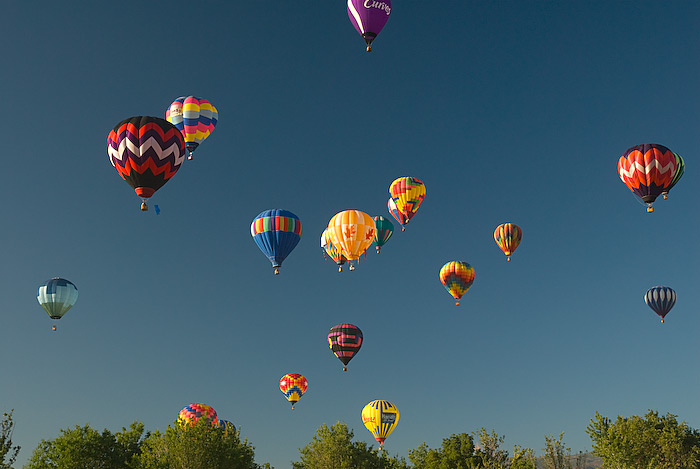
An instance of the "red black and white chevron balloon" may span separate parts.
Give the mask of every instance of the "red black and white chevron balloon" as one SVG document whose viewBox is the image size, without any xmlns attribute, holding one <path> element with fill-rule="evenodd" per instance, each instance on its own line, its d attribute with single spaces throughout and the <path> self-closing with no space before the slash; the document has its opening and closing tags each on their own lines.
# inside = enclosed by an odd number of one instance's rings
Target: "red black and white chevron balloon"
<svg viewBox="0 0 700 469">
<path fill-rule="evenodd" d="M 171 178 L 178 170 L 184 160 L 185 150 L 185 143 L 182 134 L 175 126 L 164 119 L 148 116 L 134 116 L 119 122 L 109 133 L 107 138 L 109 159 L 119 174 L 135 191 L 137 195 L 143 199 L 142 210 L 148 210 L 144 200 L 149 198 Z"/>
</svg>

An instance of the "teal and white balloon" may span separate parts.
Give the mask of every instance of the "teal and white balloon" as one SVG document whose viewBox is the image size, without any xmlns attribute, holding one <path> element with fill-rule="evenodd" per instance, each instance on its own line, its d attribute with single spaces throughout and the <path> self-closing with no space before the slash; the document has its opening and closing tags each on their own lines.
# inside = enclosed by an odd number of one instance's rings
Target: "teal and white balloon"
<svg viewBox="0 0 700 469">
<path fill-rule="evenodd" d="M 59 319 L 74 306 L 78 298 L 78 291 L 76 286 L 68 280 L 59 277 L 55 277 L 47 281 L 39 287 L 37 298 L 38 302 L 50 317 L 52 319 Z M 56 330 L 55 324 L 52 330 Z"/>
</svg>

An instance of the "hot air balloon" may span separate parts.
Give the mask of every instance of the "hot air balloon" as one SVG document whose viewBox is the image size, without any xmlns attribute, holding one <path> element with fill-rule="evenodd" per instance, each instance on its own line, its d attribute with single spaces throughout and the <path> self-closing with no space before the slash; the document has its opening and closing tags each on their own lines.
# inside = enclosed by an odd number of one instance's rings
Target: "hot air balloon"
<svg viewBox="0 0 700 469">
<path fill-rule="evenodd" d="M 38 289 L 37 300 L 42 307 L 50 317 L 51 319 L 58 320 L 69 310 L 73 307 L 78 298 L 78 293 L 77 288 L 71 281 L 59 277 L 55 277 L 43 283 Z M 52 330 L 56 331 L 56 326 L 54 323 Z"/>
<path fill-rule="evenodd" d="M 353 261 L 358 259 L 367 249 L 372 243 L 374 239 L 376 228 L 374 221 L 368 214 L 358 210 L 345 210 L 335 215 L 330 221 L 328 225 L 328 232 L 332 243 L 339 248 L 348 261 Z M 349 269 L 354 271 L 355 265 L 351 264 Z"/>
<path fill-rule="evenodd" d="M 511 254 L 513 253 L 520 243 L 522 238 L 522 231 L 518 225 L 510 223 L 500 224 L 495 230 L 494 235 L 495 241 L 500 249 L 504 252 L 507 257 L 507 261 L 511 260 Z"/>
<path fill-rule="evenodd" d="M 627 187 L 631 190 L 647 204 L 647 212 L 653 212 L 652 203 L 664 190 L 668 189 L 677 171 L 678 162 L 675 154 L 665 147 L 657 144 L 643 144 L 629 148 L 618 160 L 618 170 L 620 177 Z"/>
<path fill-rule="evenodd" d="M 648 290 L 644 297 L 646 304 L 661 317 L 661 322 L 663 323 L 665 317 L 675 304 L 676 300 L 676 292 L 671 288 L 663 286 L 655 286 Z"/>
<path fill-rule="evenodd" d="M 321 239 L 321 246 L 324 250 L 327 255 L 338 265 L 338 271 L 342 273 L 342 267 L 346 262 L 347 260 L 338 247 L 334 245 L 330 239 L 330 236 L 328 232 L 329 228 L 326 228 L 322 234 Z"/>
<path fill-rule="evenodd" d="M 357 31 L 365 40 L 367 44 L 366 52 L 371 52 L 371 44 L 382 29 L 386 23 L 391 12 L 391 0 L 378 1 L 374 0 L 347 0 L 347 9 L 348 15 L 353 25 Z"/>
<path fill-rule="evenodd" d="M 376 400 L 367 404 L 362 411 L 362 422 L 380 444 L 380 450 L 382 449 L 385 439 L 389 436 L 396 426 L 399 420 L 399 412 L 396 406 L 388 401 L 382 400 Z"/>
<path fill-rule="evenodd" d="M 202 141 L 206 139 L 214 129 L 218 121 L 218 111 L 208 100 L 192 96 L 183 96 L 176 99 L 166 111 L 166 120 L 172 123 L 181 131 L 186 143 L 186 148 L 189 152 L 188 159 L 192 159 L 194 151 Z"/>
<path fill-rule="evenodd" d="M 400 177 L 393 181 L 389 188 L 391 199 L 388 205 L 389 211 L 402 227 L 402 231 L 405 231 L 405 225 L 412 219 L 426 195 L 426 188 L 422 181 L 411 177 Z"/>
<path fill-rule="evenodd" d="M 302 396 L 306 391 L 308 387 L 308 382 L 305 377 L 298 373 L 287 373 L 280 380 L 279 386 L 281 391 L 292 406 L 293 411 L 295 404 Z"/>
<path fill-rule="evenodd" d="M 376 230 L 375 236 L 373 242 L 376 246 L 377 253 L 380 253 L 380 248 L 386 243 L 393 233 L 393 224 L 388 220 L 381 216 L 375 216 L 374 219 Z"/>
<path fill-rule="evenodd" d="M 218 417 L 216 411 L 211 406 L 200 403 L 192 403 L 183 408 L 178 415 L 178 423 L 185 425 L 194 426 L 201 418 L 205 418 L 212 426 L 218 426 Z"/>
<path fill-rule="evenodd" d="M 292 213 L 286 210 L 276 209 L 272 209 L 261 212 L 253 221 L 251 225 L 251 234 L 255 242 L 263 253 L 267 256 L 271 263 L 275 274 L 279 274 L 279 269 L 284 260 L 298 244 L 302 233 L 302 228 L 301 223 L 298 217 Z"/>
<path fill-rule="evenodd" d="M 226 435 L 227 437 L 230 431 L 233 435 L 234 433 L 235 435 L 236 429 L 235 425 L 231 422 L 227 420 L 222 419 L 218 419 L 217 427 L 222 428 L 223 428 L 225 437 Z"/>
<path fill-rule="evenodd" d="M 184 160 L 185 146 L 183 136 L 175 126 L 161 118 L 145 116 L 135 116 L 124 120 L 117 124 L 109 133 L 107 138 L 109 159 L 119 174 L 135 191 L 138 196 L 142 198 L 141 210 L 149 210 L 145 200 L 150 197 L 175 175 Z"/>
<path fill-rule="evenodd" d="M 679 154 L 675 153 L 674 154 L 676 158 L 677 167 L 676 172 L 671 181 L 669 185 L 662 193 L 664 199 L 667 199 L 670 189 L 674 187 L 678 181 L 682 176 L 684 172 L 684 160 Z"/>
<path fill-rule="evenodd" d="M 441 269 L 439 275 L 440 280 L 450 294 L 457 300 L 455 305 L 459 305 L 459 301 L 465 292 L 469 289 L 473 282 L 475 277 L 475 272 L 471 265 L 465 262 L 459 261 L 449 261 Z"/>
<path fill-rule="evenodd" d="M 330 329 L 328 336 L 328 343 L 335 356 L 344 364 L 343 371 L 347 371 L 347 365 L 350 361 L 360 350 L 363 340 L 363 336 L 362 332 L 357 326 L 350 324 L 338 324 Z"/>
</svg>

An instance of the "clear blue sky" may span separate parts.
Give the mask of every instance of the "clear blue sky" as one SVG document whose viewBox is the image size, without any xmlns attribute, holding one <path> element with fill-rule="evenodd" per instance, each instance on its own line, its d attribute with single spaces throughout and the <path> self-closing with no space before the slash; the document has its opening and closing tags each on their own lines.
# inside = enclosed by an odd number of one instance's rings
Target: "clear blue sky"
<svg viewBox="0 0 700 469">
<path fill-rule="evenodd" d="M 361 408 L 374 398 L 397 404 L 401 420 L 385 446 L 390 453 L 404 456 L 423 442 L 436 448 L 444 437 L 485 427 L 506 435 L 508 450 L 515 444 L 542 450 L 545 434 L 560 434 L 574 451 L 591 448 L 585 428 L 596 410 L 607 416 L 642 414 L 649 408 L 674 414 L 700 428 L 699 279 L 698 162 L 700 5 L 696 2 L 395 1 L 389 21 L 368 55 L 340 0 L 217 2 L 31 2 L 4 0 L 0 22 L 3 46 L 1 135 L 3 159 L 0 301 L 1 411 L 15 409 L 16 441 L 22 464 L 42 439 L 56 438 L 60 429 L 86 423 L 115 431 L 139 419 L 150 430 L 166 428 L 185 404 L 204 401 L 237 426 L 256 447 L 256 460 L 286 469 L 322 423 L 347 422 L 359 440 L 375 442 L 360 420 Z M 119 121 L 133 115 L 163 116 L 171 101 L 182 94 L 206 97 L 219 108 L 219 126 L 153 200 L 163 212 L 140 212 L 138 198 L 107 161 L 106 134 Z M 355 271 L 340 274 L 319 248 L 319 236 L 334 213 L 351 208 L 387 217 L 388 184 L 408 174 L 426 182 L 427 198 L 405 232 L 396 231 L 379 256 L 371 252 Z M 685 156 L 686 175 L 650 215 L 618 178 L 617 159 L 628 147 L 658 142 Z M 303 237 L 277 277 L 249 234 L 251 219 L 269 207 L 291 210 L 303 221 Z M 36 287 L 53 275 L 71 279 L 80 291 L 78 302 L 51 333 L 51 321 L 36 302 Z M 345 374 L 326 344 L 328 328 L 345 321 L 362 328 L 366 341 Z M 439 268 L 449 260 L 467 260 L 477 272 L 474 284 L 458 308 L 438 280 Z M 493 228 L 508 220 L 523 227 L 524 240 L 509 264 L 493 241 Z M 674 287 L 679 300 L 663 325 L 642 299 L 655 284 Z M 280 376 L 297 371 L 309 378 L 309 390 L 292 412 L 277 386 Z"/>
</svg>

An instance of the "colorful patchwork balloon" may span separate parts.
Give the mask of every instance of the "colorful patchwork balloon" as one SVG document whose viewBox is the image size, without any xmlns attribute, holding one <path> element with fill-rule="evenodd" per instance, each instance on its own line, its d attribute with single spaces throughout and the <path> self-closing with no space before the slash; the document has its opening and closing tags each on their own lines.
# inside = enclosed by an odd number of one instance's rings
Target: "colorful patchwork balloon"
<svg viewBox="0 0 700 469">
<path fill-rule="evenodd" d="M 357 31 L 364 39 L 367 44 L 366 52 L 371 52 L 371 45 L 373 41 L 385 25 L 391 12 L 391 0 L 378 1 L 374 0 L 347 0 L 347 10 L 349 18 Z"/>
<path fill-rule="evenodd" d="M 383 447 L 383 443 L 394 429 L 398 423 L 399 419 L 399 412 L 397 407 L 389 401 L 381 400 L 376 400 L 367 404 L 362 411 L 362 420 L 364 425 L 373 435 L 380 444 L 380 451 Z"/>
<path fill-rule="evenodd" d="M 457 300 L 455 305 L 459 305 L 459 301 L 463 295 L 472 286 L 475 276 L 475 272 L 471 265 L 465 262 L 459 261 L 450 261 L 441 268 L 439 275 L 440 280 L 450 294 Z"/>
<path fill-rule="evenodd" d="M 192 96 L 183 96 L 176 99 L 166 111 L 166 120 L 172 123 L 181 131 L 186 143 L 186 147 L 189 152 L 188 159 L 192 159 L 193 153 L 200 143 L 208 137 L 214 129 L 218 121 L 218 112 L 215 106 L 206 99 Z"/>
<path fill-rule="evenodd" d="M 263 253 L 267 256 L 271 263 L 275 274 L 279 274 L 279 269 L 284 260 L 296 246 L 300 240 L 302 232 L 302 226 L 298 217 L 292 213 L 286 210 L 276 209 L 272 209 L 261 212 L 253 221 L 251 225 L 251 234 L 255 242 Z"/>
<path fill-rule="evenodd" d="M 377 253 L 380 253 L 380 248 L 386 243 L 393 233 L 393 224 L 388 220 L 381 216 L 377 216 L 373 218 L 375 223 L 376 229 L 375 238 L 374 236 L 373 244 L 376 245 L 376 249 Z"/>
<path fill-rule="evenodd" d="M 211 406 L 200 403 L 192 403 L 183 408 L 178 415 L 178 423 L 185 425 L 194 426 L 201 418 L 205 418 L 212 426 L 218 426 L 218 417 L 216 411 Z"/>
<path fill-rule="evenodd" d="M 426 194 L 426 188 L 422 181 L 411 177 L 400 177 L 393 181 L 389 188 L 389 193 L 392 199 L 388 204 L 389 211 L 399 223 L 402 227 L 402 231 L 405 231 L 405 225 L 414 217 Z"/>
<path fill-rule="evenodd" d="M 647 204 L 647 212 L 653 212 L 652 202 L 665 190 L 669 189 L 678 169 L 678 162 L 675 154 L 665 147 L 657 144 L 643 144 L 629 148 L 618 160 L 618 170 L 620 177 L 627 187 L 631 190 Z"/>
<path fill-rule="evenodd" d="M 347 366 L 350 361 L 359 351 L 362 345 L 363 339 L 362 331 L 356 326 L 351 324 L 339 324 L 331 328 L 328 335 L 328 340 L 329 346 L 335 355 L 344 365 L 343 371 L 347 371 Z"/>
<path fill-rule="evenodd" d="M 328 225 L 329 235 L 332 243 L 339 248 L 348 261 L 353 261 L 358 259 L 362 254 L 366 253 L 367 248 L 371 245 L 374 239 L 376 228 L 374 221 L 368 214 L 358 210 L 345 210 L 335 215 L 330 221 Z M 354 270 L 355 266 L 351 263 L 349 270 Z"/>
<path fill-rule="evenodd" d="M 499 247 L 505 254 L 507 257 L 507 261 L 511 260 L 511 254 L 513 253 L 520 243 L 522 238 L 522 231 L 518 225 L 510 223 L 500 224 L 495 230 L 494 235 L 495 241 Z"/>
<path fill-rule="evenodd" d="M 327 255 L 338 265 L 338 271 L 342 273 L 342 267 L 346 262 L 347 260 L 338 247 L 333 244 L 330 238 L 329 230 L 327 227 L 322 234 L 321 239 L 321 246 L 324 250 Z"/>
<path fill-rule="evenodd" d="M 287 400 L 291 403 L 293 411 L 296 402 L 300 399 L 307 390 L 308 386 L 308 382 L 305 377 L 298 373 L 287 373 L 280 380 L 279 386 L 281 391 L 285 396 Z"/>
<path fill-rule="evenodd" d="M 37 300 L 43 309 L 44 309 L 51 319 L 58 320 L 72 308 L 76 302 L 78 297 L 77 287 L 71 281 L 59 277 L 55 277 L 43 283 L 38 289 Z M 54 323 L 52 330 L 56 331 L 56 326 Z"/>
<path fill-rule="evenodd" d="M 175 175 L 184 160 L 185 145 L 181 132 L 172 124 L 161 118 L 146 116 L 135 116 L 124 120 L 117 124 L 109 133 L 107 139 L 108 146 L 107 150 L 109 159 L 119 174 L 135 191 L 138 196 L 142 198 L 141 210 L 149 210 L 145 200 L 150 197 Z"/>
<path fill-rule="evenodd" d="M 679 154 L 675 153 L 674 154 L 676 158 L 677 167 L 676 172 L 670 183 L 666 189 L 662 193 L 664 199 L 668 199 L 668 194 L 671 188 L 673 188 L 682 176 L 684 172 L 684 160 Z"/>
<path fill-rule="evenodd" d="M 665 317 L 675 304 L 676 300 L 676 292 L 671 288 L 663 286 L 655 286 L 647 291 L 644 297 L 645 303 L 661 317 L 661 322 L 663 323 Z"/>
</svg>

